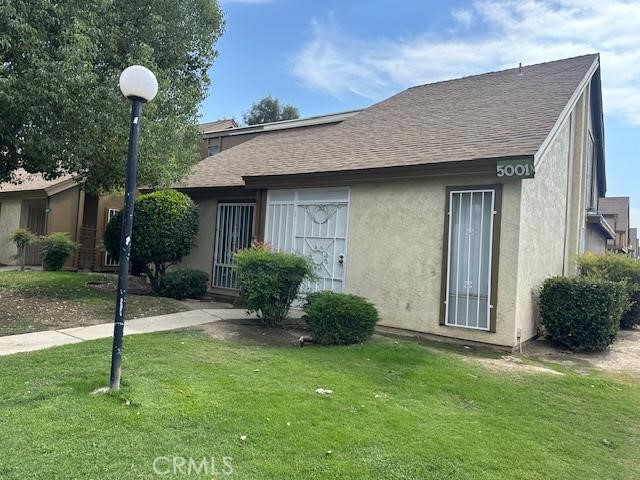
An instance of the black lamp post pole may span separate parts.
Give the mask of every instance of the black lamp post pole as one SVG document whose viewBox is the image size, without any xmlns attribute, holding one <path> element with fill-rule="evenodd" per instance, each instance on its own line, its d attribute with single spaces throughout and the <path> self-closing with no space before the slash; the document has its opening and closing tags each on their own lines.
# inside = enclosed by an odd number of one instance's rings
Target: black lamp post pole
<svg viewBox="0 0 640 480">
<path fill-rule="evenodd" d="M 128 278 L 134 207 L 134 201 L 136 186 L 136 176 L 138 153 L 139 124 L 143 100 L 137 97 L 132 97 L 131 120 L 128 153 L 126 183 L 124 206 L 122 217 L 122 228 L 119 259 L 118 279 L 112 357 L 110 380 L 110 387 L 112 391 L 119 390 L 120 386 L 122 350 L 128 282 Z"/>
</svg>

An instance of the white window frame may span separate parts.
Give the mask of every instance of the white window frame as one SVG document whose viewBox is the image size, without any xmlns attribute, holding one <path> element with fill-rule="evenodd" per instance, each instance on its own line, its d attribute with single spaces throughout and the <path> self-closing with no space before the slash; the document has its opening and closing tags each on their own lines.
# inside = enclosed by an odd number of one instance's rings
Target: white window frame
<svg viewBox="0 0 640 480">
<path fill-rule="evenodd" d="M 494 320 L 495 307 L 492 303 L 494 287 L 493 281 L 493 266 L 494 256 L 496 248 L 494 235 L 496 230 L 497 202 L 497 197 L 501 194 L 496 187 L 489 187 L 467 188 L 455 187 L 447 190 L 447 206 L 446 219 L 447 239 L 446 262 L 446 273 L 443 277 L 445 284 L 443 287 L 444 295 L 444 316 L 442 324 L 448 327 L 454 327 L 491 332 L 495 331 L 492 324 Z M 482 327 L 469 325 L 469 312 L 467 312 L 464 325 L 457 323 L 450 322 L 449 315 L 449 309 L 450 283 L 452 272 L 451 268 L 452 252 L 452 229 L 453 225 L 451 211 L 453 204 L 454 195 L 474 194 L 487 193 L 491 194 L 491 203 L 490 207 L 491 215 L 491 228 L 489 234 L 489 254 L 487 275 L 488 279 L 487 320 L 487 327 Z M 467 304 L 469 301 L 469 293 L 467 293 Z M 479 315 L 479 305 L 476 315 Z M 482 270 L 480 266 L 478 276 Z M 480 323 L 476 317 L 476 324 Z"/>
</svg>

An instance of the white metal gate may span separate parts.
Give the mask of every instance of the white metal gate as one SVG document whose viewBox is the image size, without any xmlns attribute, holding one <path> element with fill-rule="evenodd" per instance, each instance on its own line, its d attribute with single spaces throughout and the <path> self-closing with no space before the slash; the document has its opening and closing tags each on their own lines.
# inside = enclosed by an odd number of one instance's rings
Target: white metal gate
<svg viewBox="0 0 640 480">
<path fill-rule="evenodd" d="M 233 267 L 233 255 L 236 251 L 250 246 L 252 240 L 255 204 L 251 203 L 219 203 L 217 211 L 216 239 L 212 280 L 212 286 L 231 289 L 236 288 L 236 273 Z"/>
<path fill-rule="evenodd" d="M 347 248 L 349 188 L 296 189 L 295 190 L 272 190 L 268 192 L 265 238 L 275 250 L 300 253 L 308 256 L 312 259 L 318 279 L 314 284 L 304 286 L 306 291 L 330 290 L 339 292 L 343 290 Z"/>
<path fill-rule="evenodd" d="M 495 191 L 491 189 L 480 189 L 476 190 L 449 191 L 449 208 L 447 276 L 445 322 L 448 325 L 484 330 L 490 330 L 491 304 L 491 275 L 493 252 L 493 239 L 495 208 Z"/>
</svg>

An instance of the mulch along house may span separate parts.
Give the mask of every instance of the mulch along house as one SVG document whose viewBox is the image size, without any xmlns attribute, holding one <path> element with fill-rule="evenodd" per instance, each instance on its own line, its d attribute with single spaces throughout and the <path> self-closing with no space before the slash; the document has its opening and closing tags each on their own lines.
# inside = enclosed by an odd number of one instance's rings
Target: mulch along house
<svg viewBox="0 0 640 480">
<path fill-rule="evenodd" d="M 274 128 L 201 161 L 180 188 L 200 204 L 201 226 L 197 248 L 183 263 L 212 273 L 212 288 L 225 293 L 236 288 L 231 254 L 255 238 L 268 242 L 276 249 L 310 255 L 320 278 L 311 288 L 353 293 L 369 298 L 381 311 L 381 325 L 448 337 L 512 347 L 537 335 L 536 293 L 545 277 L 575 273 L 575 255 L 589 248 L 600 252 L 614 233 L 597 211 L 597 200 L 606 194 L 604 139 L 599 56 L 595 54 L 409 88 L 377 104 L 332 123 L 309 123 L 293 128 Z"/>
</svg>

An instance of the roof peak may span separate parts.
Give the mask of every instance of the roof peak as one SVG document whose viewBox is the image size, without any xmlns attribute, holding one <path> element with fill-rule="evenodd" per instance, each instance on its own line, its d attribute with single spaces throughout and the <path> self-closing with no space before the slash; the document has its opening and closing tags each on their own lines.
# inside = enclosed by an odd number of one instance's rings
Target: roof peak
<svg viewBox="0 0 640 480">
<path fill-rule="evenodd" d="M 525 65 L 520 62 L 518 66 L 497 70 L 467 75 L 459 77 L 420 84 L 409 87 L 405 90 L 410 90 L 432 85 L 442 84 L 481 77 L 504 73 L 512 71 L 516 71 L 520 74 L 523 74 L 526 69 L 560 63 L 589 57 L 593 57 L 594 61 L 601 55 L 597 53 L 593 53 L 569 57 L 562 59 L 548 61 Z"/>
</svg>

